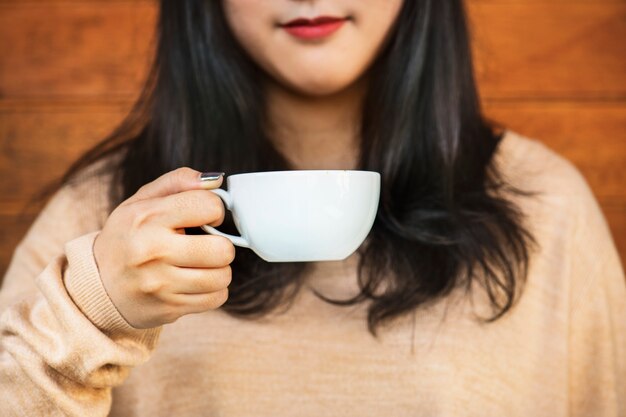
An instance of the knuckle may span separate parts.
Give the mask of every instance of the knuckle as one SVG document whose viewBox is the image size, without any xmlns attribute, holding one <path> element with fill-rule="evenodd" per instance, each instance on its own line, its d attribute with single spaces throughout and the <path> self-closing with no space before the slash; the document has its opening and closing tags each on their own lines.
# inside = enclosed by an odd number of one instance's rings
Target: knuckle
<svg viewBox="0 0 626 417">
<path fill-rule="evenodd" d="M 175 169 L 173 172 L 173 176 L 176 181 L 183 181 L 188 180 L 191 176 L 195 174 L 196 171 L 188 167 L 182 167 Z"/>
<path fill-rule="evenodd" d="M 152 228 L 152 229 L 137 233 L 133 233 L 127 237 L 127 244 L 124 245 L 124 250 L 126 254 L 126 260 L 129 265 L 137 267 L 156 261 L 161 261 L 167 257 L 170 251 L 168 244 L 160 235 L 159 230 Z"/>
<path fill-rule="evenodd" d="M 139 239 L 134 239 L 129 245 L 127 249 L 127 258 L 129 263 L 134 266 L 139 266 L 145 263 L 150 261 L 152 258 L 152 250 L 147 242 L 143 240 Z"/>
<path fill-rule="evenodd" d="M 166 324 L 172 323 L 176 321 L 181 315 L 178 311 L 178 310 L 173 308 L 169 308 L 162 312 L 160 316 L 160 321 Z"/>
<path fill-rule="evenodd" d="M 225 287 L 227 287 L 231 284 L 232 280 L 232 269 L 230 265 L 229 265 L 225 267 L 224 268 L 224 279 L 225 279 L 224 283 Z"/>
<path fill-rule="evenodd" d="M 130 205 L 126 207 L 128 214 L 126 215 L 130 216 L 131 229 L 134 230 L 140 229 L 148 223 L 151 222 L 158 213 L 154 205 L 147 201 L 143 200 Z"/>
<path fill-rule="evenodd" d="M 173 193 L 173 190 L 179 189 L 179 185 L 184 183 L 188 181 L 189 177 L 188 168 L 184 167 L 180 167 L 182 168 L 177 168 L 167 173 L 164 177 L 163 182 L 167 189 L 169 190 L 168 193 L 169 194 Z"/>
<path fill-rule="evenodd" d="M 231 243 L 233 242 L 228 241 L 227 244 L 226 254 L 226 258 L 227 264 L 231 264 L 234 260 L 236 256 L 236 250 L 234 244 Z"/>
<path fill-rule="evenodd" d="M 206 307 L 209 309 L 216 309 L 220 307 L 227 301 L 229 293 L 227 288 L 214 292 L 208 295 L 207 299 L 207 303 Z"/>
<path fill-rule="evenodd" d="M 228 299 L 229 293 L 229 291 L 227 287 L 219 292 L 218 293 L 218 303 L 217 307 L 219 307 L 226 303 Z"/>
<path fill-rule="evenodd" d="M 235 259 L 236 251 L 234 246 L 231 241 L 224 237 L 220 236 L 215 236 L 214 253 L 217 260 L 222 262 L 226 265 L 230 264 Z"/>
<path fill-rule="evenodd" d="M 225 208 L 220 198 L 211 192 L 203 192 L 206 199 L 203 203 L 203 207 L 205 207 L 208 221 L 214 222 L 223 220 L 225 213 Z"/>
<path fill-rule="evenodd" d="M 149 278 L 141 281 L 139 285 L 139 290 L 145 295 L 155 296 L 159 294 L 164 290 L 165 284 L 162 280 L 154 278 Z"/>
<path fill-rule="evenodd" d="M 215 286 L 220 289 L 224 289 L 228 287 L 232 281 L 232 270 L 229 264 L 225 267 L 218 269 L 216 274 L 214 278 Z"/>
<path fill-rule="evenodd" d="M 136 195 L 141 195 L 145 193 L 151 187 L 151 183 L 146 183 L 138 188 L 135 194 Z"/>
</svg>

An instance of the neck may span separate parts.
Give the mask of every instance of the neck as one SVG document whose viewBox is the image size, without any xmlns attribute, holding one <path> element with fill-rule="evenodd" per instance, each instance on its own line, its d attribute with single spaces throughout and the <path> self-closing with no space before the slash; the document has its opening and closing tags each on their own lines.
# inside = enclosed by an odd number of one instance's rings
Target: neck
<svg viewBox="0 0 626 417">
<path fill-rule="evenodd" d="M 342 91 L 327 96 L 306 96 L 285 88 L 277 83 L 270 81 L 266 84 L 268 134 L 274 145 L 287 159 L 294 169 L 357 169 L 360 142 L 360 127 L 362 106 L 366 80 L 362 78 Z"/>
</svg>

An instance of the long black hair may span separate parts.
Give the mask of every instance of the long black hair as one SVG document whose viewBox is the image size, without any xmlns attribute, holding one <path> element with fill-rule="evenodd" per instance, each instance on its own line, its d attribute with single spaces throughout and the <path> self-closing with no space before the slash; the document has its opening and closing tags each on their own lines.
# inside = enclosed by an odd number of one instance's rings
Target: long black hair
<svg viewBox="0 0 626 417">
<path fill-rule="evenodd" d="M 380 204 L 374 226 L 360 251 L 358 275 L 361 292 L 349 300 L 322 299 L 341 305 L 368 302 L 368 327 L 373 334 L 378 326 L 446 295 L 459 285 L 467 288 L 477 279 L 490 298 L 493 314 L 483 320 L 494 321 L 513 307 L 525 280 L 534 239 L 523 224 L 524 216 L 509 196 L 522 192 L 506 185 L 492 161 L 503 132 L 482 115 L 473 74 L 466 17 L 462 0 L 406 0 L 387 43 L 369 69 L 370 81 L 363 109 L 359 169 L 379 171 L 382 178 Z M 144 184 L 173 169 L 186 165 L 201 171 L 223 171 L 229 173 L 293 169 L 285 157 L 273 147 L 265 129 L 263 79 L 266 75 L 246 54 L 228 29 L 220 1 L 192 0 L 161 0 L 154 61 L 141 96 L 127 118 L 111 135 L 72 164 L 59 184 L 68 183 L 80 170 L 110 155 L 121 156 L 107 166 L 117 187 L 111 187 L 111 210 Z M 240 317 L 258 317 L 280 306 L 288 306 L 302 284 L 307 263 L 267 263 L 248 249 L 237 248 L 229 299 L 222 309 Z M 226 232 L 237 232 L 229 215 L 222 227 Z"/>
</svg>

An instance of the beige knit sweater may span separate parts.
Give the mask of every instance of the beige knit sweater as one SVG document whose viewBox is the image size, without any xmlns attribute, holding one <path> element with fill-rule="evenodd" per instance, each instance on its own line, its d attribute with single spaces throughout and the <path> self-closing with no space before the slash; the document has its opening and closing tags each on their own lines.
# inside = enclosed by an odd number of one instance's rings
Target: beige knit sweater
<svg viewBox="0 0 626 417">
<path fill-rule="evenodd" d="M 219 310 L 187 316 L 161 328 L 141 331 L 131 328 L 118 313 L 101 284 L 92 252 L 92 242 L 107 217 L 105 201 L 108 184 L 106 178 L 85 179 L 77 188 L 64 188 L 49 202 L 15 252 L 0 293 L 0 416 L 327 416 L 492 416 L 496 417 L 626 416 L 626 289 L 623 271 L 603 215 L 583 178 L 571 164 L 537 142 L 508 131 L 496 158 L 511 183 L 542 194 L 519 202 L 541 247 L 533 256 L 528 282 L 519 304 L 507 316 L 491 324 L 480 324 L 473 315 L 487 312 L 485 296 L 478 287 L 470 299 L 459 290 L 442 301 L 384 329 L 377 340 L 366 331 L 365 306 L 347 308 L 329 305 L 311 294 L 314 287 L 329 296 L 351 295 L 357 288 L 355 278 L 356 254 L 342 262 L 317 262 L 292 308 L 283 314 L 273 314 L 259 321 L 236 320 Z"/>
</svg>

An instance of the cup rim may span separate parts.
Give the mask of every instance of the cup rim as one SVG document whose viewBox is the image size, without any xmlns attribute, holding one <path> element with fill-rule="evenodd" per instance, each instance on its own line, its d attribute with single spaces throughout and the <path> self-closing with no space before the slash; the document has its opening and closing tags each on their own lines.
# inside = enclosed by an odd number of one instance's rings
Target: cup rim
<svg viewBox="0 0 626 417">
<path fill-rule="evenodd" d="M 252 172 L 235 174 L 226 176 L 227 179 L 245 177 L 258 177 L 262 176 L 285 175 L 292 176 L 316 174 L 334 174 L 347 173 L 351 175 L 376 175 L 380 176 L 380 173 L 375 171 L 361 170 L 281 170 L 275 171 Z"/>
</svg>

